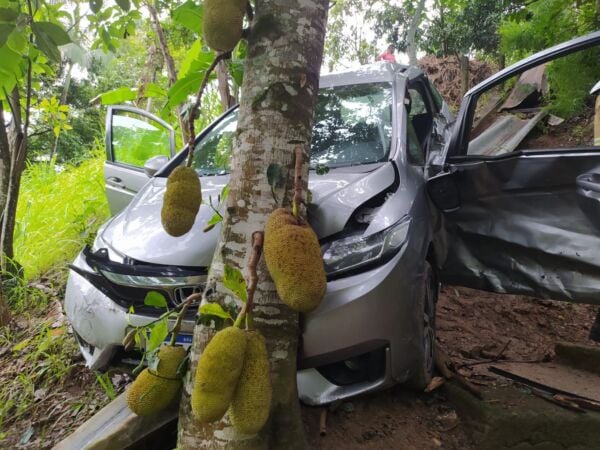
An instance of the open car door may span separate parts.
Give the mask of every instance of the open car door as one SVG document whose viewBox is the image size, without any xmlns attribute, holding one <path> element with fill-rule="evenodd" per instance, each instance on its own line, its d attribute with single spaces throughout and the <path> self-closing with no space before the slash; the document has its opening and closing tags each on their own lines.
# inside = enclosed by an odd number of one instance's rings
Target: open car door
<svg viewBox="0 0 600 450">
<path fill-rule="evenodd" d="M 589 92 L 600 77 L 600 32 L 596 32 L 541 52 L 511 66 L 468 91 L 461 107 L 451 141 L 444 156 L 444 171 L 428 181 L 428 191 L 433 202 L 443 212 L 448 242 L 448 256 L 441 275 L 445 282 L 502 293 L 519 293 L 545 298 L 600 304 L 600 150 L 593 131 L 595 97 Z"/>
<path fill-rule="evenodd" d="M 130 202 L 133 197 L 157 170 L 161 168 L 175 153 L 175 136 L 173 128 L 161 119 L 145 111 L 127 106 L 109 106 L 107 111 L 105 143 L 106 151 L 106 161 L 104 167 L 104 174 L 106 193 L 112 216 L 120 211 Z"/>
</svg>

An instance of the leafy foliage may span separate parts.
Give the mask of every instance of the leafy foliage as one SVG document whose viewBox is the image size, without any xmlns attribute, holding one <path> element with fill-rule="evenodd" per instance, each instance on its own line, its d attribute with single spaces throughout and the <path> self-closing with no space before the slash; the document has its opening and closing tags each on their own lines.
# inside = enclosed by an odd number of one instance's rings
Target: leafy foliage
<svg viewBox="0 0 600 450">
<path fill-rule="evenodd" d="M 547 0 L 543 2 L 532 2 L 504 20 L 500 28 L 501 48 L 510 61 L 515 61 L 535 52 L 567 40 L 596 30 L 600 28 L 600 12 L 597 2 L 593 0 L 586 0 L 574 3 L 567 0 Z M 552 92 L 549 105 L 550 111 L 562 117 L 569 118 L 581 110 L 590 89 L 598 80 L 600 72 L 600 49 L 596 48 L 578 53 L 556 61 L 549 65 L 547 72 Z"/>
<path fill-rule="evenodd" d="M 57 264 L 71 260 L 81 248 L 83 242 L 91 242 L 96 228 L 109 216 L 102 177 L 103 158 L 98 153 L 94 158 L 83 163 L 79 167 L 68 166 L 61 172 L 55 171 L 53 166 L 42 164 L 31 165 L 24 173 L 17 212 L 17 227 L 15 233 L 15 247 L 16 259 L 24 265 L 26 279 L 34 278 Z"/>
</svg>

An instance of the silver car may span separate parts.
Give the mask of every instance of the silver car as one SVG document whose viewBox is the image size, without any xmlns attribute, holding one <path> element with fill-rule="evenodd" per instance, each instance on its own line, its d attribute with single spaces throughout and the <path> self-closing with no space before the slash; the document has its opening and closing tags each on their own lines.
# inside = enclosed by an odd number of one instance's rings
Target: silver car
<svg viewBox="0 0 600 450">
<path fill-rule="evenodd" d="M 600 222 L 600 148 L 529 150 L 523 147 L 530 120 L 512 126 L 525 137 L 500 151 L 496 148 L 507 140 L 491 125 L 487 131 L 470 133 L 485 120 L 511 120 L 517 110 L 508 108 L 494 118 L 478 104 L 494 88 L 537 65 L 579 50 L 586 51 L 600 43 L 598 32 L 529 57 L 472 89 L 466 96 L 456 122 L 439 94 L 419 69 L 384 62 L 321 77 L 311 152 L 309 220 L 319 237 L 328 278 L 327 294 L 319 309 L 303 316 L 298 378 L 300 397 L 305 403 L 317 405 L 402 383 L 422 389 L 432 377 L 435 334 L 435 307 L 440 280 L 501 292 L 519 292 L 547 297 L 600 302 L 597 293 L 600 277 Z M 65 308 L 88 366 L 100 370 L 116 359 L 135 359 L 135 354 L 125 353 L 120 344 L 129 326 L 150 323 L 162 311 L 143 302 L 148 292 L 158 291 L 175 306 L 193 292 L 201 291 L 219 234 L 219 227 L 203 232 L 213 214 L 210 203 L 201 205 L 193 230 L 178 239 L 168 236 L 161 227 L 160 214 L 167 175 L 185 160 L 186 149 L 175 155 L 173 130 L 159 119 L 143 111 L 122 106 L 109 108 L 107 116 L 105 180 L 110 207 L 115 216 L 102 226 L 92 247 L 84 249 L 72 264 L 65 296 Z M 232 107 L 197 137 L 193 166 L 200 176 L 204 198 L 217 205 L 219 195 L 228 181 L 228 168 L 238 111 Z M 185 320 L 181 343 L 190 343 L 194 320 L 193 313 Z"/>
</svg>

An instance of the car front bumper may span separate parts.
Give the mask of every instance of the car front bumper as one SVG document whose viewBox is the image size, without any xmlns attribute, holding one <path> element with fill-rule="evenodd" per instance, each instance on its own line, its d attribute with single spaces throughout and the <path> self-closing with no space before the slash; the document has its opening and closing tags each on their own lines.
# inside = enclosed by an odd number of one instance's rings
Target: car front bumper
<svg viewBox="0 0 600 450">
<path fill-rule="evenodd" d="M 421 287 L 418 259 L 405 247 L 385 264 L 362 273 L 330 281 L 325 299 L 317 310 L 302 318 L 302 337 L 298 363 L 298 387 L 301 400 L 306 404 L 319 405 L 384 388 L 406 380 L 414 367 L 412 355 L 418 347 L 415 328 L 419 322 L 414 306 Z M 81 253 L 73 263 L 77 271 L 71 270 L 65 293 L 65 311 L 71 322 L 87 365 L 94 370 L 103 369 L 122 349 L 122 341 L 129 327 L 149 324 L 156 316 L 128 312 L 79 273 L 93 271 Z M 181 333 L 193 334 L 194 320 L 183 320 Z"/>
</svg>

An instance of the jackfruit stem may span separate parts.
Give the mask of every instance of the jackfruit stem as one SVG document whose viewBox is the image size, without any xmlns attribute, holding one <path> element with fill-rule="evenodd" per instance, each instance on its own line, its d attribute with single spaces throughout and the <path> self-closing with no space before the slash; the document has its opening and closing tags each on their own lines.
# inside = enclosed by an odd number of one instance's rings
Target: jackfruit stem
<svg viewBox="0 0 600 450">
<path fill-rule="evenodd" d="M 194 293 L 187 297 L 182 304 L 183 305 L 177 316 L 177 318 L 171 333 L 170 345 L 173 346 L 176 344 L 176 339 L 181 328 L 182 320 L 186 313 L 189 307 L 195 299 L 199 298 L 202 294 L 198 293 Z"/>
<path fill-rule="evenodd" d="M 254 295 L 258 281 L 257 268 L 262 252 L 264 233 L 263 231 L 256 231 L 252 233 L 252 253 L 247 266 L 249 277 L 249 281 L 247 285 L 247 301 L 243 304 L 242 308 L 237 317 L 234 326 L 241 328 L 245 318 L 246 320 L 246 328 L 248 328 L 248 320 L 246 316 L 250 316 L 252 310 Z"/>
<path fill-rule="evenodd" d="M 187 167 L 191 167 L 195 146 L 195 129 L 194 122 L 197 116 L 201 103 L 202 96 L 208 82 L 211 73 L 220 61 L 231 57 L 231 51 L 217 54 L 216 56 L 211 64 L 208 68 L 205 74 L 201 84 L 194 103 L 189 111 L 188 120 L 188 154 L 186 164 Z"/>
<path fill-rule="evenodd" d="M 304 203 L 303 202 L 303 196 L 302 173 L 302 168 L 304 157 L 304 152 L 301 146 L 297 145 L 294 149 L 295 158 L 294 179 L 294 194 L 292 204 L 292 213 L 295 218 L 298 218 L 300 204 Z"/>
</svg>

